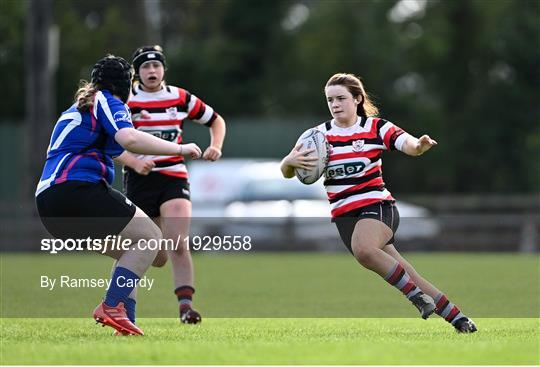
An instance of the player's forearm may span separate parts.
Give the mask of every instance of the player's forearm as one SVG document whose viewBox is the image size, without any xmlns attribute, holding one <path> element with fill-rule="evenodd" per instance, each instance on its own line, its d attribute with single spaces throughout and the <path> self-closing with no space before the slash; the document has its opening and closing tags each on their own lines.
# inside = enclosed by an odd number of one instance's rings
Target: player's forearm
<svg viewBox="0 0 540 367">
<path fill-rule="evenodd" d="M 287 161 L 287 157 L 285 157 L 282 161 L 280 167 L 282 174 L 285 178 L 291 178 L 295 176 L 294 167 L 291 166 Z"/>
<path fill-rule="evenodd" d="M 404 142 L 401 150 L 406 154 L 412 156 L 417 156 L 421 154 L 421 150 L 419 148 L 418 144 L 419 140 L 413 136 L 409 135 Z"/>
<path fill-rule="evenodd" d="M 126 150 L 122 154 L 115 158 L 114 157 L 114 161 L 122 165 L 135 169 L 136 162 L 138 161 L 138 157 L 137 159 L 133 154 Z"/>
<path fill-rule="evenodd" d="M 166 141 L 144 132 L 142 132 L 132 128 L 123 128 L 116 133 L 114 138 L 123 148 L 133 153 L 152 155 L 181 155 L 181 146 L 175 143 Z"/>
<path fill-rule="evenodd" d="M 221 116 L 217 116 L 217 118 L 213 122 L 210 128 L 210 135 L 211 137 L 210 146 L 214 147 L 222 151 L 222 148 L 226 132 L 226 125 L 224 120 Z"/>
</svg>

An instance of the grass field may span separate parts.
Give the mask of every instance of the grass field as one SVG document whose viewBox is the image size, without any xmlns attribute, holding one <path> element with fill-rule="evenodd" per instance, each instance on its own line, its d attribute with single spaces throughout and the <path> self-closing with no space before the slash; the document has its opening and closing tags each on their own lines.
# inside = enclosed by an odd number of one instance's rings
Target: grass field
<svg viewBox="0 0 540 367">
<path fill-rule="evenodd" d="M 204 322 L 197 326 L 180 325 L 176 317 L 176 307 L 171 291 L 170 269 L 152 269 L 148 275 L 156 279 L 153 290 L 140 293 L 138 323 L 145 332 L 145 337 L 118 338 L 111 335 L 111 329 L 96 326 L 88 315 L 104 293 L 104 289 L 40 289 L 39 276 L 45 274 L 52 277 L 67 274 L 74 277 L 107 276 L 111 261 L 96 255 L 49 255 L 1 254 L 1 364 L 347 364 L 472 364 L 477 365 L 540 364 L 539 256 L 483 254 L 416 254 L 407 256 L 426 277 L 431 279 L 476 320 L 480 331 L 470 335 L 459 335 L 438 316 L 426 321 L 419 318 L 416 311 L 402 296 L 371 273 L 361 268 L 346 254 L 280 253 L 282 254 L 196 255 L 197 282 L 196 305 L 203 314 Z"/>
<path fill-rule="evenodd" d="M 144 319 L 139 322 L 148 335 L 141 337 L 112 337 L 110 330 L 94 325 L 90 319 L 2 319 L 2 364 L 169 364 L 393 364 L 417 365 L 422 364 L 480 364 L 484 365 L 539 364 L 539 321 L 531 319 L 476 319 L 480 330 L 477 334 L 463 335 L 455 334 L 442 320 L 400 319 L 207 319 L 199 326 L 181 325 L 173 319 Z"/>
</svg>

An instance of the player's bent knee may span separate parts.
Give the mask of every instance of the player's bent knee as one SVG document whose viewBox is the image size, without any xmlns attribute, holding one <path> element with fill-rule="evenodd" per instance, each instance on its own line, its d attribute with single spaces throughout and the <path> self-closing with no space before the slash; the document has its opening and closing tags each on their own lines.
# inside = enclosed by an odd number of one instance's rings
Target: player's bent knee
<svg viewBox="0 0 540 367">
<path fill-rule="evenodd" d="M 168 257 L 166 251 L 160 250 L 156 256 L 152 264 L 153 267 L 158 267 L 158 268 L 162 267 L 167 263 Z"/>
<path fill-rule="evenodd" d="M 374 260 L 376 249 L 371 248 L 367 246 L 363 246 L 359 245 L 353 247 L 353 251 L 356 258 L 363 266 L 370 266 L 374 261 Z"/>
<path fill-rule="evenodd" d="M 133 241 L 148 240 L 153 240 L 160 241 L 163 237 L 162 233 L 159 227 L 148 217 L 139 208 L 138 211 L 132 219 L 120 234 L 123 237 L 132 239 Z"/>
<path fill-rule="evenodd" d="M 140 235 L 141 239 L 148 240 L 154 240 L 157 242 L 161 241 L 163 237 L 162 231 L 160 229 L 156 224 L 149 219 L 143 223 L 141 223 L 140 231 Z"/>
<path fill-rule="evenodd" d="M 148 238 L 150 239 L 161 240 L 163 239 L 163 235 L 161 230 L 160 230 L 158 226 L 152 223 L 152 225 L 148 230 Z"/>
</svg>

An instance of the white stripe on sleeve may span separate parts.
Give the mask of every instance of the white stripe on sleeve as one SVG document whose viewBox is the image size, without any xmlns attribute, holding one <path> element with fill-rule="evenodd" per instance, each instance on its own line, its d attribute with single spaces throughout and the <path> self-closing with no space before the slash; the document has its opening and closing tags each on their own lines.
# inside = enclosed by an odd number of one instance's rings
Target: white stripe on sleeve
<svg viewBox="0 0 540 367">
<path fill-rule="evenodd" d="M 196 121 L 200 121 L 202 123 L 207 123 L 213 115 L 214 111 L 213 108 L 208 105 L 206 105 L 206 107 L 205 112 L 201 118 Z"/>
<path fill-rule="evenodd" d="M 119 130 L 117 125 L 115 122 L 111 111 L 106 98 L 101 91 L 97 91 L 96 98 L 98 102 L 101 106 L 107 118 L 114 129 L 118 131 Z M 96 107 L 95 113 L 96 119 L 97 117 L 97 109 Z"/>
<path fill-rule="evenodd" d="M 410 135 L 411 134 L 406 133 L 402 133 L 395 141 L 395 146 L 397 150 L 402 151 L 403 151 L 403 145 Z"/>
<path fill-rule="evenodd" d="M 198 99 L 195 95 L 192 94 L 190 100 L 190 101 L 188 105 L 188 113 L 192 113 L 191 112 L 195 106 L 196 103 Z"/>
<path fill-rule="evenodd" d="M 387 122 L 380 128 L 379 133 L 379 134 L 382 140 L 384 141 L 384 138 L 387 132 L 390 128 L 394 127 L 394 124 L 390 122 Z"/>
</svg>

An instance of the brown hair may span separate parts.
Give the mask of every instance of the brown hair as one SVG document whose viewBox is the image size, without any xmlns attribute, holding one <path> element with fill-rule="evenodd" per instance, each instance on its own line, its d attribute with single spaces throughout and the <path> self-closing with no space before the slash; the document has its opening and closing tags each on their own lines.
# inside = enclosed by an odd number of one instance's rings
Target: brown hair
<svg viewBox="0 0 540 367">
<path fill-rule="evenodd" d="M 84 80 L 80 80 L 79 87 L 76 93 L 74 98 L 77 105 L 77 109 L 82 112 L 88 112 L 93 108 L 94 98 L 98 90 L 93 84 L 88 82 Z"/>
<path fill-rule="evenodd" d="M 359 116 L 368 117 L 377 116 L 379 112 L 377 107 L 373 103 L 370 98 L 370 97 L 366 92 L 360 78 L 353 74 L 345 73 L 337 73 L 332 76 L 327 82 L 325 88 L 331 86 L 340 85 L 348 89 L 351 94 L 355 97 L 362 96 L 362 101 L 357 107 L 357 113 Z"/>
</svg>

